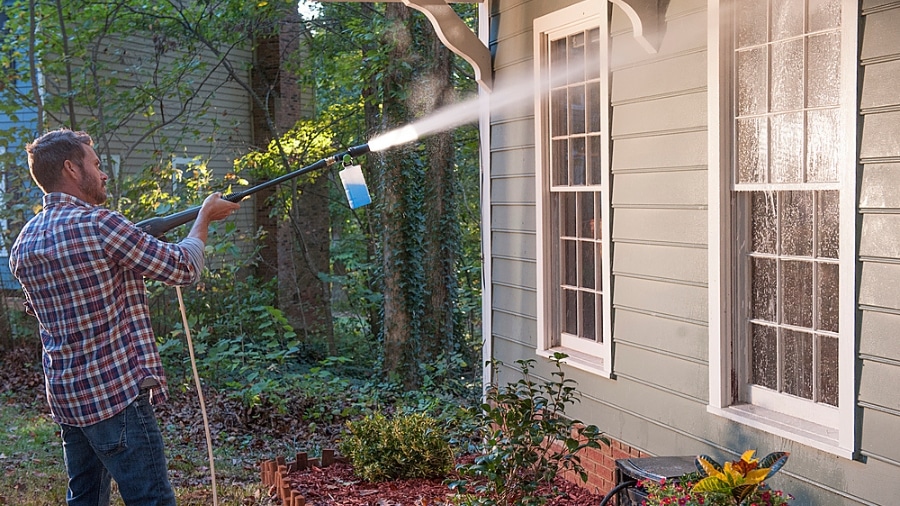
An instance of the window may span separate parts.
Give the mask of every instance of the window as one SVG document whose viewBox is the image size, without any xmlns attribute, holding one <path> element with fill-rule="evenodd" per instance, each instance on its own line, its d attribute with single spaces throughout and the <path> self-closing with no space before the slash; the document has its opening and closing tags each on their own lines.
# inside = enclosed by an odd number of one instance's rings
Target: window
<svg viewBox="0 0 900 506">
<path fill-rule="evenodd" d="M 839 0 L 765 0 L 720 2 L 710 0 L 711 27 L 710 54 L 720 54 L 721 60 L 710 65 L 711 127 L 710 208 L 712 228 L 710 248 L 718 248 L 722 255 L 711 254 L 711 273 L 719 275 L 711 284 L 710 405 L 714 412 L 821 449 L 849 456 L 853 448 L 854 287 L 855 107 L 856 12 L 853 6 Z"/>
<path fill-rule="evenodd" d="M 608 62 L 604 55 L 608 54 L 608 1 L 592 0 L 579 3 L 535 20 L 535 81 L 542 91 L 536 101 L 536 136 L 538 232 L 538 352 L 545 355 L 558 351 L 567 352 L 571 364 L 607 375 L 611 342 L 609 283 L 609 245 L 608 162 Z"/>
</svg>

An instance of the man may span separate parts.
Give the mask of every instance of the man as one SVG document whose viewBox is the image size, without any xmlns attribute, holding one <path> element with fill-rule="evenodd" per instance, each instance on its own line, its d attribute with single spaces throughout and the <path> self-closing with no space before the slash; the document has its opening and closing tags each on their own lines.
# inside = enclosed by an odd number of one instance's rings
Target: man
<svg viewBox="0 0 900 506">
<path fill-rule="evenodd" d="M 164 243 L 143 232 L 120 214 L 105 208 L 107 175 L 102 172 L 90 135 L 61 128 L 42 135 L 26 148 L 32 178 L 44 193 L 42 211 L 26 224 L 10 251 L 10 268 L 24 289 L 26 310 L 39 319 L 47 397 L 53 418 L 61 425 L 65 463 L 68 475 L 67 503 L 71 506 L 109 504 L 111 478 L 116 480 L 126 505 L 175 505 L 174 493 L 168 478 L 162 438 L 151 404 L 163 403 L 167 398 L 166 381 L 152 329 L 143 278 L 147 278 L 178 286 L 197 282 L 204 264 L 204 248 L 210 223 L 226 218 L 240 206 L 223 199 L 217 192 L 206 198 L 186 239 L 177 244 Z"/>
</svg>

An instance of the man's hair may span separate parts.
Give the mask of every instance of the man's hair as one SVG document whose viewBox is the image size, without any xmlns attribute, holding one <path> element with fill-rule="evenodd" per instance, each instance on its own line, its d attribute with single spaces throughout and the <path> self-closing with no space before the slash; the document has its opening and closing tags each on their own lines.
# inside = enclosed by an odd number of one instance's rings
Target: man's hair
<svg viewBox="0 0 900 506">
<path fill-rule="evenodd" d="M 38 186 L 45 192 L 55 191 L 59 183 L 65 161 L 69 160 L 78 165 L 83 166 L 84 150 L 84 145 L 93 146 L 93 141 L 88 133 L 81 131 L 75 131 L 65 128 L 62 128 L 45 133 L 26 146 L 30 171 L 32 177 Z"/>
</svg>

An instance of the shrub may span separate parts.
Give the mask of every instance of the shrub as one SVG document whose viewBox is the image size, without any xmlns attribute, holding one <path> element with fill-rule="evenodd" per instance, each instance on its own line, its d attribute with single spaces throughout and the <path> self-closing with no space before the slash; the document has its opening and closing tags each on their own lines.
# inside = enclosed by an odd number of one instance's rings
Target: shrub
<svg viewBox="0 0 900 506">
<path fill-rule="evenodd" d="M 468 482 L 463 479 L 450 483 L 451 488 L 457 488 L 461 494 L 455 500 L 460 504 L 499 505 L 541 505 L 555 495 L 555 491 L 541 485 L 551 484 L 561 469 L 576 472 L 584 482 L 588 478 L 577 453 L 585 447 L 599 448 L 600 443 L 610 444 L 595 425 L 584 426 L 581 421 L 567 417 L 565 413 L 566 406 L 577 402 L 574 380 L 566 379 L 561 364 L 566 355 L 557 352 L 552 359 L 556 369 L 552 374 L 554 379 L 540 383 L 535 382 L 530 373 L 535 360 L 518 360 L 522 374 L 521 379 L 502 388 L 495 386 L 490 388 L 477 416 L 484 436 L 480 453 L 473 463 L 459 466 L 459 473 L 479 479 L 473 489 L 475 494 L 468 494 Z"/>
<path fill-rule="evenodd" d="M 424 478 L 444 477 L 452 470 L 454 459 L 452 451 L 435 419 L 419 413 L 399 415 L 389 419 L 379 412 L 361 419 L 347 423 L 347 433 L 339 443 L 339 451 L 350 459 L 355 474 L 368 481 L 374 482 L 395 479 Z"/>
</svg>

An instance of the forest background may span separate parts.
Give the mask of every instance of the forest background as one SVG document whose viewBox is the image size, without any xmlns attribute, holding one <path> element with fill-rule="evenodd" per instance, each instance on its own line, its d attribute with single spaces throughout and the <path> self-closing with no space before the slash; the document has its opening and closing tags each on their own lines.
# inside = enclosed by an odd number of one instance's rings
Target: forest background
<svg viewBox="0 0 900 506">
<path fill-rule="evenodd" d="M 412 121 L 476 92 L 470 67 L 444 48 L 425 16 L 397 3 L 310 3 L 299 13 L 296 2 L 228 0 L 143 2 L 138 0 L 2 0 L 0 59 L 0 150 L 2 249 L 4 255 L 24 223 L 39 210 L 40 194 L 28 175 L 23 146 L 44 131 L 62 126 L 91 132 L 110 178 L 108 205 L 135 221 L 167 214 L 198 204 L 210 191 L 233 191 L 296 169 Z M 470 124 L 360 159 L 374 203 L 351 211 L 333 169 L 304 176 L 256 200 L 254 212 L 269 224 L 257 230 L 241 229 L 233 223 L 219 223 L 207 248 L 209 266 L 199 284 L 184 293 L 199 369 L 219 443 L 233 449 L 237 469 L 271 451 L 285 452 L 331 444 L 345 421 L 379 410 L 417 410 L 450 420 L 460 408 L 477 403 L 482 389 L 478 130 Z M 197 409 L 183 327 L 173 288 L 148 282 L 155 331 L 172 391 L 183 396 L 162 414 L 170 438 L 199 442 Z M 39 374 L 40 352 L 35 321 L 20 311 L 21 293 L 5 285 L 0 306 L 0 351 L 3 361 Z M 3 390 L 1 418 L 11 417 L 9 436 L 21 427 L 32 436 L 40 432 L 32 423 L 52 432 L 36 380 L 12 379 L 19 387 Z M 219 88 L 207 86 L 212 81 L 237 84 L 261 119 L 252 139 L 232 139 L 232 126 L 211 112 Z M 235 157 L 233 172 L 217 174 L 198 156 L 186 168 L 173 163 L 184 140 L 201 137 L 216 151 L 225 138 Z M 288 124 L 280 117 L 275 82 L 289 80 L 311 98 L 302 119 Z M 274 41 L 284 48 L 285 33 L 295 38 L 274 70 L 259 66 L 258 49 Z M 474 30 L 475 4 L 458 3 L 452 7 Z M 147 50 L 121 70 L 121 51 L 136 44 Z M 286 243 L 294 253 L 288 263 L 273 256 Z M 181 239 L 183 229 L 168 233 L 168 240 Z M 9 470 L 11 450 L 0 455 Z M 125 155 L 104 156 L 112 146 Z"/>
</svg>

